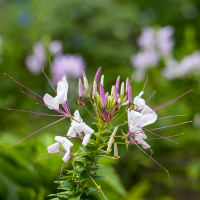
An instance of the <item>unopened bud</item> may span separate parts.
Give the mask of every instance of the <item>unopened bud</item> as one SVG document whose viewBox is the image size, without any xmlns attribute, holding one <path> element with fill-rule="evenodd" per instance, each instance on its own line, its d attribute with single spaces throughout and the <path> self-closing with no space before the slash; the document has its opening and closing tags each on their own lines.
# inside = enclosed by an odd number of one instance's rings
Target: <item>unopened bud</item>
<svg viewBox="0 0 200 200">
<path fill-rule="evenodd" d="M 122 98 L 124 95 L 125 85 L 124 87 L 124 82 L 121 83 L 121 87 L 120 94 Z"/>
<path fill-rule="evenodd" d="M 108 144 L 107 151 L 108 153 L 111 152 L 112 143 L 114 142 L 114 138 L 117 132 L 118 128 L 119 127 L 115 127 L 115 128 L 112 133 L 109 139 Z"/>
<path fill-rule="evenodd" d="M 104 86 L 104 75 L 102 75 L 101 78 L 100 84 L 103 86 Z"/>
<path fill-rule="evenodd" d="M 119 158 L 118 151 L 117 143 L 114 143 L 114 156 L 115 158 Z"/>
</svg>

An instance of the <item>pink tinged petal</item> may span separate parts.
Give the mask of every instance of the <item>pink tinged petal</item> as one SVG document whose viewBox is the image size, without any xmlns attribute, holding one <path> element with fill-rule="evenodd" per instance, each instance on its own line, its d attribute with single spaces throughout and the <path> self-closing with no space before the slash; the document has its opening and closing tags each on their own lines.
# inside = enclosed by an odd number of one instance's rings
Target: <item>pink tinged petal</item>
<svg viewBox="0 0 200 200">
<path fill-rule="evenodd" d="M 114 92 L 114 96 L 116 104 L 118 104 L 118 92 L 116 86 L 113 88 L 115 89 Z"/>
<path fill-rule="evenodd" d="M 150 145 L 145 142 L 145 141 L 141 139 L 141 140 L 138 141 L 138 143 L 142 145 L 143 148 L 146 149 L 150 148 Z"/>
<path fill-rule="evenodd" d="M 132 103 L 132 89 L 130 85 L 128 87 L 128 99 L 129 107 Z"/>
<path fill-rule="evenodd" d="M 85 72 L 83 70 L 82 74 L 83 78 L 84 88 L 88 90 L 89 89 L 88 82 Z"/>
<path fill-rule="evenodd" d="M 66 163 L 67 163 L 71 157 L 70 152 L 70 148 L 64 155 L 65 156 L 61 159 Z"/>
<path fill-rule="evenodd" d="M 98 82 L 98 80 L 100 76 L 102 69 L 103 68 L 99 67 L 96 73 L 94 80 L 97 84 Z"/>
<path fill-rule="evenodd" d="M 94 130 L 86 124 L 84 122 L 83 124 L 83 129 L 85 134 L 93 134 L 94 132 Z"/>
<path fill-rule="evenodd" d="M 90 139 L 91 135 L 92 134 L 86 134 L 84 137 L 83 142 L 82 140 L 82 145 L 87 146 L 88 143 Z"/>
<path fill-rule="evenodd" d="M 78 89 L 79 93 L 79 97 L 82 98 L 83 94 L 83 87 L 81 79 L 79 77 L 79 91 Z"/>
<path fill-rule="evenodd" d="M 56 153 L 60 151 L 59 149 L 59 145 L 61 145 L 57 142 L 53 144 L 49 146 L 48 146 L 47 150 L 48 148 L 48 153 Z"/>
<path fill-rule="evenodd" d="M 57 87 L 57 96 L 54 98 L 60 103 L 58 104 L 62 104 L 66 102 L 67 101 L 68 87 L 68 83 L 66 77 L 67 76 L 63 76 L 61 80 L 58 82 Z"/>
<path fill-rule="evenodd" d="M 129 81 L 129 78 L 126 78 L 126 94 L 128 94 Z"/>
<path fill-rule="evenodd" d="M 117 77 L 117 78 L 115 87 L 117 92 L 118 93 L 120 82 L 120 76 Z"/>
<path fill-rule="evenodd" d="M 74 125 L 73 126 L 73 127 L 76 133 L 80 134 L 81 133 L 84 131 L 83 123 L 78 124 Z"/>
<path fill-rule="evenodd" d="M 61 143 L 63 147 L 66 151 L 72 146 L 73 146 L 73 143 L 69 142 L 71 141 L 69 140 L 65 137 L 59 136 L 55 136 L 55 140 L 60 143 Z"/>
<path fill-rule="evenodd" d="M 77 109 L 74 113 L 74 119 L 76 119 L 72 121 L 72 124 L 79 124 L 83 122 L 83 119 L 82 119 L 78 110 Z"/>
<path fill-rule="evenodd" d="M 71 127 L 70 127 L 67 133 L 67 137 L 73 138 L 77 136 L 76 131 Z"/>
<path fill-rule="evenodd" d="M 59 103 L 54 99 L 56 98 L 54 98 L 50 95 L 49 94 L 45 94 L 43 98 L 45 105 L 50 109 L 58 110 L 59 108 Z"/>
<path fill-rule="evenodd" d="M 100 96 L 103 108 L 107 107 L 106 106 L 106 101 L 104 89 L 102 84 L 100 84 Z"/>
<path fill-rule="evenodd" d="M 142 98 L 140 97 L 143 95 L 143 91 L 139 93 L 139 95 L 134 98 L 134 105 L 136 106 L 136 110 L 142 110 L 146 104 L 145 105 L 145 100 Z"/>
</svg>

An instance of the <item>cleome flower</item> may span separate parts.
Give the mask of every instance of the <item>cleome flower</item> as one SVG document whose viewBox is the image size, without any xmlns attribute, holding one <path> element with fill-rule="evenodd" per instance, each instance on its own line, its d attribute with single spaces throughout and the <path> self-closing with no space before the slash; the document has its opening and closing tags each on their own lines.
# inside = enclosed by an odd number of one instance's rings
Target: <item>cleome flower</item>
<svg viewBox="0 0 200 200">
<path fill-rule="evenodd" d="M 48 146 L 48 153 L 55 153 L 60 152 L 64 153 L 64 155 L 62 159 L 65 163 L 67 163 L 71 157 L 71 147 L 73 146 L 73 142 L 72 144 L 66 137 L 59 136 L 55 136 L 56 143 L 52 144 L 53 145 Z M 63 149 L 59 147 L 62 145 Z"/>
<path fill-rule="evenodd" d="M 93 135 L 94 131 L 94 130 L 88 126 L 88 125 L 83 122 L 83 119 L 82 119 L 78 110 L 77 109 L 74 113 L 74 119 L 73 117 L 71 125 L 67 133 L 67 136 L 71 138 L 77 137 L 77 134 L 81 134 L 83 133 L 85 134 L 82 142 L 82 145 L 87 146 L 88 143 L 90 139 L 92 133 Z"/>
<path fill-rule="evenodd" d="M 144 140 L 148 138 L 147 137 L 142 128 L 150 124 L 154 123 L 157 119 L 157 115 L 155 111 L 151 109 L 147 104 L 146 106 L 145 100 L 142 98 L 140 97 L 142 96 L 144 92 L 143 91 L 139 93 L 139 95 L 134 98 L 134 110 L 128 109 L 128 121 L 129 133 L 136 143 L 141 144 L 144 149 L 146 149 L 150 148 L 150 144 L 149 146 Z"/>
<path fill-rule="evenodd" d="M 68 83 L 66 77 L 67 76 L 63 76 L 61 80 L 58 82 L 57 87 L 57 91 L 56 93 L 58 94 L 54 97 L 53 97 L 47 93 L 47 94 L 44 95 L 43 99 L 45 104 L 49 109 L 53 109 L 57 111 L 59 111 L 59 105 L 62 104 L 65 109 L 65 112 L 66 110 L 67 114 L 70 114 L 69 107 L 68 109 L 67 102 L 68 87 Z"/>
</svg>

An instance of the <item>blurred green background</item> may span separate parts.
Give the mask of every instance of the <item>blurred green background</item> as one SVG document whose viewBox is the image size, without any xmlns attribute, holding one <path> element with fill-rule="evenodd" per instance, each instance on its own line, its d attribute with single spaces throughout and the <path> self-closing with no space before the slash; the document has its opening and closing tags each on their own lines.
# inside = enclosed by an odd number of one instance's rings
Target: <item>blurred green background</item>
<svg viewBox="0 0 200 200">
<path fill-rule="evenodd" d="M 0 128 L 0 199 L 5 200 L 38 200 L 47 199 L 48 194 L 56 192 L 56 185 L 52 181 L 57 180 L 62 162 L 59 157 L 53 157 L 46 154 L 46 149 L 53 141 L 54 135 L 65 135 L 69 126 L 66 121 L 58 124 L 42 132 L 11 149 L 9 147 L 21 138 L 35 130 L 55 120 L 45 117 L 5 110 L 6 107 L 16 108 L 49 113 L 48 109 L 42 107 L 29 97 L 23 95 L 17 85 L 3 76 L 3 71 L 11 74 L 18 80 L 41 94 L 50 92 L 50 87 L 42 74 L 34 75 L 26 67 L 25 60 L 32 52 L 32 48 L 35 42 L 41 41 L 46 45 L 53 40 L 61 41 L 64 53 L 81 54 L 85 62 L 88 79 L 92 82 L 94 74 L 98 67 L 102 65 L 105 78 L 105 89 L 108 90 L 115 81 L 117 75 L 121 75 L 121 79 L 125 80 L 126 76 L 131 77 L 134 71 L 130 61 L 131 56 L 138 51 L 137 40 L 144 27 L 161 27 L 169 25 L 174 28 L 174 39 L 175 43 L 173 54 L 176 59 L 180 59 L 200 48 L 200 0 L 194 0 L 134 0 L 44 0 L 0 0 L 0 33 L 2 40 L 1 48 L 0 79 L 0 105 L 1 109 Z M 195 123 L 161 130 L 156 132 L 165 136 L 184 132 L 183 136 L 173 139 L 177 144 L 163 140 L 155 140 L 150 143 L 154 152 L 153 157 L 171 171 L 169 179 L 163 171 L 134 146 L 130 147 L 128 153 L 123 145 L 119 148 L 120 159 L 116 161 L 102 160 L 105 166 L 100 173 L 106 177 L 100 182 L 109 200 L 140 200 L 144 199 L 151 200 L 200 200 L 200 136 L 199 132 L 200 124 L 200 76 L 198 72 L 183 78 L 168 80 L 162 76 L 163 62 L 156 67 L 148 70 L 149 81 L 145 91 L 145 98 L 148 98 L 156 90 L 156 94 L 151 100 L 150 105 L 154 108 L 190 89 L 195 89 L 192 93 L 184 97 L 175 103 L 161 110 L 158 114 L 162 116 L 177 114 L 185 114 L 185 117 L 160 120 L 152 127 L 159 127 L 184 121 L 195 119 Z M 77 97 L 76 88 L 78 81 L 71 76 L 70 81 L 70 106 L 73 112 L 76 108 L 75 101 Z M 133 95 L 137 95 L 143 86 L 144 82 L 133 82 Z M 50 75 L 50 62 L 46 61 L 46 70 Z M 82 112 L 83 118 L 88 118 L 87 113 Z"/>
</svg>

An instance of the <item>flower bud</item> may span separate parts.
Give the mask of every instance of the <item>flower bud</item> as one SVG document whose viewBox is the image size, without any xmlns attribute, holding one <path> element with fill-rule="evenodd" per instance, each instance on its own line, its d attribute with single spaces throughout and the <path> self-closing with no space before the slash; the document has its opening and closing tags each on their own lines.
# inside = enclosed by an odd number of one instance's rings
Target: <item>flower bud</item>
<svg viewBox="0 0 200 200">
<path fill-rule="evenodd" d="M 97 84 L 95 80 L 93 83 L 93 90 L 92 97 L 94 98 L 96 96 L 97 92 Z"/>
<path fill-rule="evenodd" d="M 103 86 L 104 86 L 104 75 L 102 75 L 101 78 L 100 84 Z"/>
<path fill-rule="evenodd" d="M 103 68 L 99 67 L 96 73 L 94 80 L 96 83 L 97 85 L 98 81 L 98 80 L 100 76 L 102 69 Z"/>
<path fill-rule="evenodd" d="M 115 158 L 119 158 L 118 151 L 117 143 L 114 143 L 114 156 Z"/>
<path fill-rule="evenodd" d="M 79 77 L 79 98 L 82 98 L 83 94 L 83 88 L 81 79 Z"/>
<path fill-rule="evenodd" d="M 111 152 L 112 143 L 114 142 L 114 138 L 117 132 L 118 128 L 119 127 L 115 127 L 115 128 L 112 133 L 108 142 L 107 152 L 109 152 L 107 153 Z"/>
<path fill-rule="evenodd" d="M 100 96 L 103 109 L 105 109 L 106 105 L 106 101 L 104 89 L 102 84 L 100 84 Z"/>
<path fill-rule="evenodd" d="M 129 81 L 129 78 L 127 76 L 126 83 L 126 94 L 128 94 Z"/>
<path fill-rule="evenodd" d="M 128 101 L 129 107 L 132 103 L 132 89 L 130 85 L 128 87 Z"/>
<path fill-rule="evenodd" d="M 116 82 L 115 86 L 117 93 L 118 93 L 120 82 L 120 76 L 118 76 Z"/>
<path fill-rule="evenodd" d="M 125 91 L 124 86 L 125 88 L 124 83 L 124 82 L 121 83 L 121 87 L 120 94 L 122 98 L 124 95 L 124 89 Z"/>
</svg>

